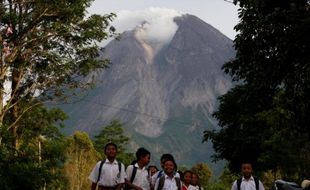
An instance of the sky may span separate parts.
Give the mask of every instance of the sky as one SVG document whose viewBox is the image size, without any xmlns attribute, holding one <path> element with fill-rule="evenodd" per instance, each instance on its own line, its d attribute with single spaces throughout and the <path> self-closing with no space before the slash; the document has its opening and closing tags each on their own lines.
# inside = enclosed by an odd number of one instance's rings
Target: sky
<svg viewBox="0 0 310 190">
<path fill-rule="evenodd" d="M 116 18 L 115 22 L 117 22 L 116 29 L 120 32 L 126 28 L 121 26 L 128 24 L 128 20 L 124 19 L 124 17 L 134 17 L 131 15 L 144 14 L 145 12 L 149 12 L 149 11 L 152 6 L 152 10 L 160 8 L 164 10 L 170 10 L 169 14 L 173 13 L 172 9 L 182 14 L 186 13 L 194 15 L 205 21 L 206 23 L 210 24 L 231 39 L 234 39 L 236 33 L 233 28 L 238 22 L 238 15 L 237 11 L 238 7 L 233 4 L 228 2 L 224 0 L 95 0 L 92 4 L 88 11 L 91 14 L 106 14 L 111 12 L 116 13 L 118 17 L 122 17 L 122 19 Z"/>
</svg>

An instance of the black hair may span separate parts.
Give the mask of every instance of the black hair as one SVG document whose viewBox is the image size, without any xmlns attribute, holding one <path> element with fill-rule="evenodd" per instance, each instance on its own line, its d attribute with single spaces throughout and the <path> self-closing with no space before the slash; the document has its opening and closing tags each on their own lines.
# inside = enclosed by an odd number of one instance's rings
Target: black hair
<svg viewBox="0 0 310 190">
<path fill-rule="evenodd" d="M 177 165 L 174 159 L 172 159 L 168 158 L 164 160 L 163 163 L 164 164 L 168 161 L 174 162 L 173 163 L 176 171 L 177 169 Z"/>
<path fill-rule="evenodd" d="M 191 170 L 187 170 L 183 172 L 183 176 L 184 175 L 188 173 L 190 173 L 192 176 L 193 172 Z"/>
<path fill-rule="evenodd" d="M 252 166 L 253 163 L 254 162 L 248 159 L 245 159 L 241 161 L 241 165 L 244 164 L 251 164 Z"/>
<path fill-rule="evenodd" d="M 150 168 L 155 168 L 158 172 L 159 170 L 156 165 L 149 165 L 147 170 L 150 171 Z"/>
<path fill-rule="evenodd" d="M 250 165 L 253 169 L 253 162 L 246 160 L 244 161 L 242 161 L 240 165 L 241 167 L 246 164 Z"/>
<path fill-rule="evenodd" d="M 181 170 L 177 171 L 178 174 L 179 172 L 180 179 L 183 183 L 184 179 L 183 171 L 179 171 Z"/>
<path fill-rule="evenodd" d="M 170 154 L 166 153 L 168 154 L 163 154 L 160 159 L 161 162 L 163 162 L 168 159 L 173 160 L 174 160 L 174 157 Z"/>
<path fill-rule="evenodd" d="M 107 143 L 104 148 L 104 152 L 106 152 L 108 146 L 114 146 L 117 151 L 117 145 L 115 143 L 109 142 L 111 143 Z"/>
<path fill-rule="evenodd" d="M 136 159 L 138 160 L 142 157 L 147 155 L 151 155 L 151 153 L 147 150 L 144 148 L 143 147 L 139 148 L 136 152 Z"/>
<path fill-rule="evenodd" d="M 187 173 L 191 174 L 192 177 L 193 172 L 191 170 L 187 170 L 183 172 L 182 173 L 182 174 L 179 172 L 181 180 L 184 182 L 184 178 Z"/>
</svg>

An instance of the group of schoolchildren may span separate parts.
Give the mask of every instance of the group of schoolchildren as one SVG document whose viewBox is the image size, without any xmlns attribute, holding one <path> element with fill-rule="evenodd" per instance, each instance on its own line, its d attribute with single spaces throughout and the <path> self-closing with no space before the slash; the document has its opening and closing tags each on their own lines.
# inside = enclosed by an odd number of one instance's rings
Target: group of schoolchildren
<svg viewBox="0 0 310 190">
<path fill-rule="evenodd" d="M 92 183 L 91 190 L 112 190 L 122 190 L 120 189 L 129 190 L 203 190 L 199 185 L 199 180 L 198 175 L 189 170 L 182 173 L 182 172 L 177 171 L 177 165 L 172 154 L 163 154 L 160 159 L 162 170 L 158 170 L 156 166 L 151 166 L 147 167 L 150 161 L 151 153 L 144 148 L 139 148 L 136 152 L 136 160 L 125 169 L 125 166 L 120 162 L 116 160 L 117 150 L 117 146 L 113 143 L 109 143 L 104 146 L 104 151 L 106 158 L 105 160 L 97 162 L 89 177 Z"/>
<path fill-rule="evenodd" d="M 92 181 L 91 190 L 115 190 L 194 190 L 203 190 L 199 185 L 199 180 L 198 175 L 189 170 L 184 172 L 177 171 L 177 165 L 172 154 L 163 154 L 160 159 L 162 170 L 158 170 L 156 166 L 148 166 L 152 154 L 144 148 L 139 148 L 136 153 L 136 160 L 125 169 L 125 166 L 120 162 L 116 160 L 117 150 L 117 146 L 113 143 L 108 143 L 104 148 L 106 159 L 102 161 L 97 162 L 90 175 L 89 178 Z M 242 177 L 234 181 L 231 190 L 265 190 L 261 181 L 252 175 L 252 164 L 249 162 L 242 162 L 241 167 Z M 310 190 L 310 180 L 304 180 L 299 190 Z M 290 190 L 296 190 L 298 189 L 287 188 Z M 277 188 L 276 188 L 276 190 L 282 190 Z"/>
</svg>

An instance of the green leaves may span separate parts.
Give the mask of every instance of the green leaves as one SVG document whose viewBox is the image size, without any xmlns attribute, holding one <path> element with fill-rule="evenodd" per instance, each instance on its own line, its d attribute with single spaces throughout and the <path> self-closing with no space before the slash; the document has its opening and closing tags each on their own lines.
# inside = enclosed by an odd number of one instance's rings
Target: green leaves
<svg viewBox="0 0 310 190">
<path fill-rule="evenodd" d="M 8 24 L 13 24 L 14 34 L 8 40 L 12 52 L 10 59 L 6 60 L 7 64 L 1 64 L 1 73 L 2 78 L 9 77 L 6 71 L 8 67 L 16 69 L 12 77 L 19 86 L 13 86 L 12 92 L 19 92 L 10 94 L 11 99 L 26 98 L 34 98 L 30 93 L 39 88 L 41 93 L 40 99 L 46 98 L 50 99 L 51 92 L 61 89 L 70 89 L 72 82 L 77 87 L 84 87 L 89 84 L 80 78 L 86 76 L 91 72 L 106 68 L 109 62 L 99 60 L 99 48 L 97 44 L 110 36 L 113 36 L 115 31 L 110 30 L 110 23 L 116 15 L 112 13 L 104 15 L 91 15 L 86 18 L 86 10 L 90 5 L 93 0 L 85 0 L 67 1 L 57 0 L 53 1 L 37 0 L 32 2 L 17 3 L 14 1 L 4 1 L 6 5 L 1 7 L 2 13 L 0 20 L 1 29 Z M 1 31 L 1 38 L 6 35 Z M 69 94 L 63 93 L 60 96 L 65 96 Z M 47 97 L 43 96 L 48 93 Z M 0 85 L 4 85 L 3 81 Z"/>
<path fill-rule="evenodd" d="M 63 172 L 66 174 L 66 179 L 68 179 L 68 184 L 71 189 L 86 189 L 90 187 L 90 181 L 88 180 L 88 176 L 93 168 L 97 161 L 101 160 L 100 155 L 95 149 L 92 142 L 89 137 L 87 133 L 79 131 L 77 131 L 70 137 L 66 138 L 67 144 L 66 151 L 67 161 L 65 164 Z"/>
<path fill-rule="evenodd" d="M 295 147 L 303 149 L 309 146 L 309 126 L 310 102 L 308 98 L 310 90 L 310 77 L 309 73 L 310 63 L 310 39 L 309 35 L 310 29 L 309 25 L 310 13 L 307 1 L 285 0 L 270 1 L 266 0 L 238 0 L 240 8 L 239 13 L 240 22 L 234 27 L 239 32 L 234 42 L 237 51 L 235 59 L 225 64 L 222 69 L 230 75 L 238 84 L 227 93 L 219 98 L 220 102 L 219 109 L 214 114 L 221 128 L 219 131 L 205 131 L 205 139 L 209 139 L 214 143 L 214 147 L 217 153 L 215 158 L 228 160 L 230 168 L 237 172 L 240 168 L 238 164 L 249 156 L 256 165 L 256 170 L 261 171 L 271 170 L 275 171 L 280 170 L 282 175 L 289 178 L 294 178 L 309 174 L 305 169 L 305 162 L 296 162 L 304 157 Z"/>
<path fill-rule="evenodd" d="M 48 109 L 43 106 L 45 100 L 65 99 L 73 94 L 76 89 L 84 89 L 93 85 L 92 81 L 82 79 L 92 72 L 106 68 L 110 62 L 106 60 L 99 60 L 99 48 L 98 43 L 110 36 L 114 36 L 115 30 L 110 30 L 110 24 L 116 14 L 92 15 L 86 17 L 87 9 L 94 0 L 53 0 L 9 1 L 5 0 L 0 2 L 0 52 L 1 56 L 0 65 L 0 161 L 1 170 L 0 174 L 1 188 L 6 189 L 66 189 L 66 181 L 62 170 L 67 155 L 63 152 L 68 151 L 67 146 L 72 144 L 65 140 L 58 130 L 59 127 L 63 127 L 63 122 L 67 117 L 60 109 Z M 93 147 L 91 141 L 82 134 L 76 134 L 73 140 L 79 149 L 86 152 Z M 88 158 L 98 159 L 98 155 L 94 150 Z M 3 44 L 7 44 L 8 55 L 3 58 L 4 48 Z M 81 165 L 87 166 L 83 172 L 89 174 L 89 166 L 84 161 Z M 7 35 L 7 26 L 11 26 L 12 31 L 11 35 Z M 82 190 L 89 186 L 85 185 Z M 80 153 L 78 158 L 82 158 Z"/>
<path fill-rule="evenodd" d="M 38 189 L 42 187 L 46 184 L 48 188 L 53 189 L 55 188 L 51 186 L 57 182 L 57 185 L 64 185 L 63 175 L 60 171 L 64 165 L 65 157 L 64 151 L 65 151 L 66 144 L 62 136 L 56 126 L 61 125 L 61 121 L 66 118 L 66 115 L 58 109 L 51 109 L 49 110 L 41 106 L 37 106 L 30 111 L 26 113 L 20 122 L 20 127 L 17 133 L 22 134 L 19 139 L 19 148 L 17 149 L 11 145 L 12 135 L 6 131 L 6 133 L 1 133 L 2 137 L 2 142 L 0 146 L 0 165 L 2 169 L 0 172 L 0 180 L 3 185 L 4 189 L 19 189 L 23 188 L 32 189 Z"/>
<path fill-rule="evenodd" d="M 102 128 L 102 129 L 98 135 L 94 137 L 94 144 L 97 151 L 104 155 L 104 147 L 107 143 L 111 142 L 115 143 L 118 147 L 118 150 L 117 159 L 121 160 L 125 165 L 128 165 L 135 159 L 132 153 L 130 153 L 126 152 L 126 146 L 127 148 L 129 142 L 129 138 L 124 134 L 123 127 L 122 123 L 118 120 L 112 120 L 110 124 Z"/>
<path fill-rule="evenodd" d="M 204 163 L 198 163 L 194 165 L 191 169 L 194 173 L 198 174 L 199 178 L 200 185 L 204 188 L 207 188 L 207 186 L 209 183 L 209 181 L 212 175 L 212 172 L 208 165 Z"/>
</svg>

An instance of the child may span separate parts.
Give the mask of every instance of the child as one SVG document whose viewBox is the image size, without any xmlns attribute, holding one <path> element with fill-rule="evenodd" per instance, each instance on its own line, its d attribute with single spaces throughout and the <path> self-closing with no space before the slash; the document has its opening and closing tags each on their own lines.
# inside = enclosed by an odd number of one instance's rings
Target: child
<svg viewBox="0 0 310 190">
<path fill-rule="evenodd" d="M 234 182 L 232 187 L 231 190 L 264 190 L 264 187 L 260 180 L 252 176 L 252 164 L 248 162 L 243 162 L 241 165 L 241 169 L 243 176 Z"/>
<path fill-rule="evenodd" d="M 192 173 L 191 186 L 192 187 L 191 190 L 202 190 L 204 189 L 200 186 L 199 182 L 199 178 L 198 174 L 194 173 Z"/>
<path fill-rule="evenodd" d="M 184 173 L 183 171 L 183 179 L 182 183 L 183 182 L 182 186 L 182 190 L 193 190 L 194 188 L 191 184 L 192 176 L 192 172 L 188 170 L 187 169 Z"/>
<path fill-rule="evenodd" d="M 161 170 L 159 171 L 157 171 L 151 178 L 151 189 L 154 189 L 155 184 L 157 179 L 161 177 L 164 173 L 164 172 L 165 171 Z M 174 157 L 170 154 L 163 154 L 160 159 L 161 164 L 161 168 L 163 169 L 164 167 L 164 162 L 167 160 L 172 160 L 175 164 Z M 177 168 L 177 165 L 175 165 L 175 169 L 174 173 L 176 177 L 180 178 L 180 176 L 178 172 L 176 172 Z"/>
<path fill-rule="evenodd" d="M 159 171 L 157 167 L 154 165 L 150 165 L 148 168 L 148 172 L 150 177 L 151 177 L 156 173 Z"/>
<path fill-rule="evenodd" d="M 126 172 L 127 176 L 126 181 L 126 188 L 124 189 L 146 190 L 150 190 L 150 184 L 148 178 L 148 172 L 146 168 L 150 161 L 150 152 L 144 148 L 139 148 L 136 153 L 136 159 L 137 159 L 136 163 L 127 167 Z"/>
<path fill-rule="evenodd" d="M 176 166 L 174 159 L 169 159 L 168 157 L 163 163 L 163 174 L 161 177 L 157 178 L 155 185 L 155 190 L 181 190 L 181 183 L 180 178 L 175 176 Z"/>
<path fill-rule="evenodd" d="M 116 160 L 117 150 L 117 146 L 113 143 L 109 143 L 105 145 L 104 152 L 106 156 L 106 159 L 98 162 L 97 163 L 93 169 L 89 177 L 90 180 L 92 181 L 91 190 L 96 190 L 97 184 L 98 186 L 98 190 L 120 190 L 124 184 L 126 175 L 124 165 Z"/>
</svg>

